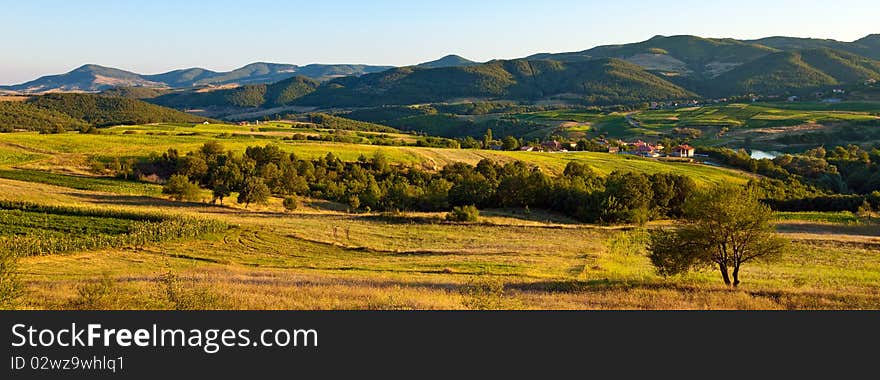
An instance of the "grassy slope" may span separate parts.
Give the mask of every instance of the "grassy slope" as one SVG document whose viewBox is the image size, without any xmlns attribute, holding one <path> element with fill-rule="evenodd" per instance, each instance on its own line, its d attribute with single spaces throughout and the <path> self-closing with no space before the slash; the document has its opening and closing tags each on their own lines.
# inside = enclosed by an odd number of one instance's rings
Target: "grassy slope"
<svg viewBox="0 0 880 380">
<path fill-rule="evenodd" d="M 23 306 L 34 308 L 68 308 L 75 304 L 77 286 L 107 276 L 114 284 L 104 308 L 174 308 L 164 295 L 161 277 L 170 271 L 181 278 L 187 291 L 204 295 L 200 308 L 314 309 L 387 309 L 530 308 L 594 309 L 617 308 L 744 308 L 880 308 L 877 292 L 880 266 L 874 247 L 802 239 L 778 264 L 754 264 L 744 268 L 744 285 L 737 291 L 722 290 L 714 272 L 697 273 L 672 279 L 663 279 L 654 274 L 640 244 L 640 234 L 611 229 L 571 224 L 549 215 L 514 215 L 506 212 L 488 213 L 482 225 L 429 224 L 384 218 L 377 215 L 353 215 L 329 211 L 324 202 L 306 203 L 294 214 L 280 213 L 280 201 L 252 210 L 187 205 L 156 201 L 115 207 L 207 216 L 239 226 L 198 240 L 170 242 L 137 249 L 113 249 L 23 259 L 22 270 L 30 292 Z M 33 199 L 59 204 L 124 204 L 122 196 L 95 197 L 96 193 L 0 179 L 0 190 L 12 188 L 22 189 L 16 193 L 0 191 L 0 198 Z M 470 285 L 496 280 L 505 283 L 505 293 L 473 293 Z"/>
<path fill-rule="evenodd" d="M 465 162 L 473 164 L 485 158 L 503 161 L 521 160 L 535 164 L 553 173 L 560 173 L 568 162 L 575 161 L 587 163 L 599 172 L 607 174 L 615 170 L 654 172 L 678 172 L 692 176 L 700 183 L 717 183 L 724 182 L 743 183 L 747 178 L 741 173 L 702 165 L 663 163 L 655 161 L 601 153 L 577 152 L 563 154 L 528 152 L 513 152 L 428 148 L 382 146 L 334 143 L 282 141 L 283 133 L 257 136 L 245 135 L 217 138 L 241 126 L 197 126 L 195 131 L 213 130 L 219 133 L 174 135 L 122 134 L 122 131 L 132 130 L 132 127 L 113 128 L 110 133 L 95 135 L 72 133 L 57 135 L 43 135 L 31 133 L 0 134 L 0 152 L 8 151 L 10 156 L 23 149 L 40 150 L 61 154 L 85 156 L 92 155 L 104 160 L 116 157 L 130 158 L 145 157 L 152 153 L 161 153 L 173 148 L 181 152 L 194 151 L 206 142 L 218 141 L 228 149 L 242 152 L 249 146 L 276 143 L 286 150 L 307 158 L 324 156 L 330 151 L 344 160 L 354 161 L 361 155 L 370 156 L 381 150 L 394 162 L 425 165 L 430 168 L 438 168 L 453 162 Z M 158 130 L 168 133 L 169 127 L 157 126 Z M 26 166 L 45 168 L 37 163 Z M 140 129 L 150 129 L 154 127 L 136 127 Z M 18 147 L 14 151 L 10 146 Z"/>
<path fill-rule="evenodd" d="M 714 272 L 699 273 L 663 280 L 652 271 L 638 233 L 624 233 L 622 229 L 580 225 L 563 217 L 534 210 L 529 215 L 505 210 L 486 210 L 481 224 L 468 226 L 424 221 L 441 219 L 442 214 L 412 214 L 392 217 L 373 214 L 350 214 L 338 211 L 341 206 L 322 201 L 305 200 L 295 213 L 283 213 L 280 199 L 245 210 L 236 205 L 222 207 L 177 203 L 157 198 L 156 187 L 126 187 L 128 182 L 104 179 L 77 183 L 53 182 L 30 172 L 17 170 L 23 181 L 0 178 L 0 199 L 39 202 L 45 204 L 98 207 L 204 217 L 223 221 L 237 227 L 194 240 L 162 242 L 138 248 L 115 248 L 23 259 L 21 270 L 29 292 L 21 306 L 40 309 L 87 307 L 78 302 L 77 288 L 106 276 L 113 285 L 96 308 L 180 308 L 166 297 L 163 275 L 174 272 L 196 308 L 289 309 L 339 309 L 580 308 L 722 308 L 726 309 L 827 308 L 879 308 L 880 261 L 869 235 L 876 234 L 876 225 L 855 223 L 847 215 L 783 215 L 788 234 L 798 241 L 779 263 L 750 265 L 743 270 L 744 286 L 736 291 L 723 290 Z M 347 159 L 381 148 L 394 160 L 416 162 L 426 159 L 475 161 L 483 157 L 527 159 L 549 169 L 560 168 L 570 159 L 584 160 L 603 172 L 621 168 L 650 171 L 674 170 L 717 181 L 743 181 L 740 175 L 707 167 L 671 165 L 598 153 L 551 154 L 381 147 L 344 144 L 284 144 L 304 156 L 320 156 L 331 150 Z M 183 151 L 213 138 L 206 136 L 113 135 L 44 135 L 20 133 L 0 135 L 0 154 L 8 166 L 42 165 L 42 161 L 77 154 L 136 156 L 174 146 Z M 505 293 L 472 291 L 473 284 L 504 282 Z M 238 150 L 259 141 L 246 138 L 223 141 Z M 832 236 L 820 233 L 834 227 Z"/>
</svg>

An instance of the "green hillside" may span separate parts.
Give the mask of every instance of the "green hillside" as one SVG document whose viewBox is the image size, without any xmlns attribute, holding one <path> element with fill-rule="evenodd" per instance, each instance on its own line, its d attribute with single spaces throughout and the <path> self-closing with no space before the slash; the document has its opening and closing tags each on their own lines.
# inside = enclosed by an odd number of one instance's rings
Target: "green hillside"
<svg viewBox="0 0 880 380">
<path fill-rule="evenodd" d="M 843 51 L 864 56 L 873 59 L 880 59 L 880 34 L 873 34 L 853 42 L 844 42 L 831 39 L 801 38 L 778 36 L 749 41 L 748 42 L 759 44 L 781 50 L 792 51 L 825 48 Z"/>
<path fill-rule="evenodd" d="M 472 66 L 429 69 L 414 67 L 399 68 L 376 74 L 338 79 L 321 86 L 317 91 L 297 101 L 298 105 L 319 106 L 357 106 L 400 105 L 447 101 L 459 98 L 487 98 L 521 100 L 536 100 L 552 98 L 595 104 L 623 103 L 662 99 L 678 99 L 696 96 L 695 95 L 632 64 L 616 59 L 596 60 L 566 63 L 555 61 L 539 60 L 535 61 L 525 60 L 498 61 Z"/>
<path fill-rule="evenodd" d="M 701 78 L 714 76 L 735 66 L 759 58 L 776 51 L 768 47 L 730 39 L 714 39 L 683 35 L 684 36 L 657 36 L 646 41 L 630 44 L 601 46 L 580 52 L 555 54 L 540 54 L 529 58 L 561 60 L 568 62 L 600 58 L 619 58 L 638 64 L 645 69 Z"/>
<path fill-rule="evenodd" d="M 28 105 L 53 112 L 67 115 L 71 118 L 81 120 L 85 123 L 97 126 L 105 126 L 125 124 L 143 124 L 161 122 L 199 123 L 205 121 L 205 118 L 189 114 L 137 100 L 88 94 L 49 94 L 32 98 L 26 102 Z"/>
<path fill-rule="evenodd" d="M 705 89 L 704 93 L 715 95 L 724 95 L 754 93 L 767 95 L 792 93 L 827 86 L 860 81 L 872 78 L 880 78 L 880 62 L 843 52 L 826 49 L 815 49 L 798 52 L 781 52 L 772 54 L 741 66 L 716 78 Z"/>
<path fill-rule="evenodd" d="M 476 65 L 480 63 L 478 63 L 467 59 L 458 55 L 448 55 L 439 59 L 432 61 L 422 63 L 416 66 L 427 68 L 440 68 L 445 67 L 468 66 Z"/>
<path fill-rule="evenodd" d="M 273 107 L 287 105 L 299 98 L 312 92 L 318 87 L 319 83 L 306 77 L 298 76 L 268 85 L 264 84 L 248 85 L 235 88 L 210 91 L 200 91 L 178 92 L 171 93 L 151 99 L 150 102 L 169 107 L 181 108 L 192 107 Z"/>
<path fill-rule="evenodd" d="M 167 94 L 172 91 L 168 89 L 147 87 L 116 87 L 101 92 L 100 94 L 105 96 L 118 97 L 143 100 L 146 99 L 150 99 Z"/>
<path fill-rule="evenodd" d="M 19 129 L 37 131 L 53 131 L 60 127 L 64 129 L 75 129 L 88 125 L 84 121 L 73 118 L 63 113 L 57 111 L 45 109 L 25 102 L 12 102 L 0 101 L 0 131 L 4 132 L 8 132 Z"/>
</svg>

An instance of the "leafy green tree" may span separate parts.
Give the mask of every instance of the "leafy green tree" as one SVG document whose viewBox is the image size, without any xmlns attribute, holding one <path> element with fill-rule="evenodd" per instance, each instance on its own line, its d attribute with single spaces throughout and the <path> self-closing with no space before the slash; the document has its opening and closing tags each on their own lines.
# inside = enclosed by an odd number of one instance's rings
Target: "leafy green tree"
<svg viewBox="0 0 880 380">
<path fill-rule="evenodd" d="M 246 178 L 240 192 L 236 202 L 245 204 L 246 209 L 251 203 L 259 204 L 263 204 L 267 203 L 269 196 L 270 198 L 271 193 L 268 187 L 262 178 L 254 176 Z"/>
<path fill-rule="evenodd" d="M 200 194 L 201 190 L 197 184 L 190 182 L 187 176 L 179 174 L 176 174 L 171 176 L 164 186 L 162 192 L 162 193 L 170 196 L 173 200 L 180 201 L 198 201 L 200 198 Z"/>
<path fill-rule="evenodd" d="M 450 204 L 454 206 L 462 206 L 470 204 L 481 205 L 487 204 L 494 195 L 494 188 L 488 180 L 480 173 L 467 173 L 461 177 L 458 181 L 455 181 L 449 191 L 448 195 Z"/>
<path fill-rule="evenodd" d="M 721 186 L 702 192 L 698 192 L 690 197 L 684 206 L 686 222 L 674 231 L 660 230 L 652 233 L 649 249 L 651 261 L 662 275 L 672 275 L 685 272 L 693 268 L 704 266 L 717 266 L 725 285 L 737 287 L 740 283 L 740 271 L 743 264 L 760 260 L 770 260 L 781 254 L 787 246 L 787 241 L 775 234 L 772 210 L 761 202 L 753 191 L 733 186 Z"/>
<path fill-rule="evenodd" d="M 493 139 L 492 131 L 491 129 L 487 129 L 483 139 L 483 148 L 487 150 L 494 140 Z"/>
<path fill-rule="evenodd" d="M 228 197 L 239 184 L 242 180 L 242 174 L 240 170 L 233 160 L 230 159 L 226 156 L 222 156 L 225 158 L 216 162 L 224 161 L 224 163 L 209 172 L 208 187 L 212 190 L 213 202 L 218 200 L 222 206 L 224 198 Z"/>
<path fill-rule="evenodd" d="M 519 149 L 520 145 L 520 143 L 515 137 L 511 136 L 507 135 L 509 136 L 505 136 L 502 140 L 502 145 L 503 149 L 509 151 L 513 151 Z"/>
<path fill-rule="evenodd" d="M 606 192 L 607 196 L 616 198 L 616 202 L 615 213 L 609 215 L 613 216 L 613 220 L 606 221 L 615 221 L 620 220 L 630 222 L 641 222 L 650 208 L 654 195 L 652 185 L 647 175 L 639 173 L 632 173 L 612 172 L 606 180 Z"/>
</svg>

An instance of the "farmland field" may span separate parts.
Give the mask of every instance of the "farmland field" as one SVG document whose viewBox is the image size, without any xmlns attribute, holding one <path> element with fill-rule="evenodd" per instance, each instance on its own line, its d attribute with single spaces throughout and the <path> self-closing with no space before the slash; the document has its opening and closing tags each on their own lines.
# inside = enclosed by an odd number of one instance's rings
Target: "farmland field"
<svg viewBox="0 0 880 380">
<path fill-rule="evenodd" d="M 602 136 L 630 141 L 638 139 L 654 139 L 666 136 L 675 136 L 676 129 L 695 129 L 701 132 L 695 143 L 707 145 L 744 145 L 746 140 L 767 150 L 784 149 L 785 145 L 771 140 L 788 135 L 796 136 L 806 132 L 825 132 L 837 143 L 864 143 L 866 139 L 849 135 L 840 136 L 840 129 L 850 127 L 858 129 L 871 140 L 876 140 L 874 131 L 880 123 L 877 102 L 844 102 L 838 103 L 794 102 L 790 103 L 761 103 L 712 105 L 636 111 L 629 113 L 589 111 L 545 111 L 512 115 L 518 119 L 556 128 L 556 133 L 573 138 Z"/>
<path fill-rule="evenodd" d="M 348 161 L 383 150 L 392 162 L 437 167 L 453 162 L 475 163 L 484 157 L 501 161 L 524 160 L 556 174 L 570 161 L 584 162 L 604 176 L 614 170 L 680 173 L 694 178 L 698 184 L 745 183 L 750 176 L 737 171 L 692 164 L 673 164 L 600 153 L 536 153 L 383 146 L 282 140 L 283 136 L 224 137 L 219 134 L 173 135 L 181 128 L 208 128 L 160 125 L 110 128 L 104 134 L 0 134 L 0 199 L 7 207 L 0 209 L 0 242 L 23 244 L 33 253 L 21 259 L 19 270 L 27 292 L 17 307 L 32 309 L 681 309 L 799 309 L 880 308 L 880 243 L 878 222 L 843 213 L 785 213 L 777 216 L 780 231 L 795 242 L 779 262 L 746 266 L 743 285 L 735 291 L 721 286 L 716 272 L 706 271 L 666 278 L 658 275 L 647 258 L 645 228 L 631 225 L 607 226 L 583 224 L 551 211 L 507 209 L 484 210 L 478 224 L 446 223 L 443 213 L 349 213 L 345 205 L 304 197 L 295 211 L 285 211 L 281 199 L 271 198 L 267 205 L 252 205 L 173 202 L 162 196 L 159 184 L 98 176 L 89 172 L 87 162 L 117 158 L 141 158 L 173 148 L 184 154 L 212 140 L 241 153 L 248 146 L 274 143 L 304 158 L 321 157 L 330 152 Z M 165 235 L 135 239 L 138 230 L 161 225 Z M 28 236 L 44 236 L 45 245 L 26 240 Z M 212 126 L 230 132 L 238 126 Z M 646 227 L 669 225 L 661 220 Z M 169 220 L 148 220 L 158 214 Z"/>
</svg>

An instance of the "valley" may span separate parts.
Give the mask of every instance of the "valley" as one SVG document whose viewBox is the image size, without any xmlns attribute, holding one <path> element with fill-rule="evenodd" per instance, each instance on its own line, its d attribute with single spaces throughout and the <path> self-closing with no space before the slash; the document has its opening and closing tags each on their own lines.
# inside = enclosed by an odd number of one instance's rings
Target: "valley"
<svg viewBox="0 0 880 380">
<path fill-rule="evenodd" d="M 149 75 L 95 65 L 0 88 L 0 248 L 3 285 L 0 307 L 47 310 L 363 309 L 367 310 L 718 309 L 880 309 L 880 91 L 880 48 L 876 34 L 851 42 L 780 37 L 751 40 L 661 35 L 641 42 L 601 46 L 579 52 L 536 54 L 521 58 L 477 62 L 455 55 L 411 66 L 251 64 L 228 72 L 194 68 Z M 735 267 L 735 284 L 724 284 L 715 263 L 681 261 L 674 255 L 713 249 L 680 242 L 710 206 L 725 212 L 744 204 L 755 206 L 730 217 L 745 219 L 742 229 L 763 227 L 768 237 L 757 248 L 775 251 L 773 259 Z M 658 257 L 665 244 L 673 245 L 672 257 Z"/>
</svg>

